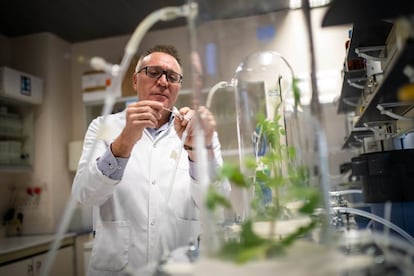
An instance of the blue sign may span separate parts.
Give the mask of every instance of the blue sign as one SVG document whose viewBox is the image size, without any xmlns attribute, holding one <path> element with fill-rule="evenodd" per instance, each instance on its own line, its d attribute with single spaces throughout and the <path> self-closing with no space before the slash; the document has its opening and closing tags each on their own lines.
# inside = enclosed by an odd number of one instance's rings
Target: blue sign
<svg viewBox="0 0 414 276">
<path fill-rule="evenodd" d="M 30 77 L 25 76 L 21 76 L 20 93 L 23 95 L 27 96 L 31 96 L 31 81 Z"/>
</svg>

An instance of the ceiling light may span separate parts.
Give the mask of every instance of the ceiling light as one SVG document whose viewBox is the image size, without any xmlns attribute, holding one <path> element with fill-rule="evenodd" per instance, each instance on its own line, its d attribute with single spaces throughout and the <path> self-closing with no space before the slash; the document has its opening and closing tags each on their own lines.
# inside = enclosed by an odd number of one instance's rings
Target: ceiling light
<svg viewBox="0 0 414 276">
<path fill-rule="evenodd" d="M 332 1 L 330 0 L 309 0 L 309 4 L 311 8 L 319 7 L 324 6 L 330 3 Z M 292 9 L 296 9 L 301 8 L 302 4 L 302 0 L 290 0 L 290 2 L 289 7 Z"/>
</svg>

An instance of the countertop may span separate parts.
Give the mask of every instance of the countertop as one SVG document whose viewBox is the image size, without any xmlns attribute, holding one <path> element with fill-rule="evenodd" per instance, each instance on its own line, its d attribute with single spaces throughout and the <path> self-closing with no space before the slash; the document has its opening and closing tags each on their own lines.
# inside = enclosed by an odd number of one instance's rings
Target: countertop
<svg viewBox="0 0 414 276">
<path fill-rule="evenodd" d="M 52 244 L 57 235 L 54 234 L 49 234 L 45 235 L 35 235 L 19 236 L 0 238 L 0 265 L 8 262 L 30 256 L 47 252 Z M 75 244 L 76 233 L 66 233 L 62 239 L 60 246 L 61 247 L 67 246 Z"/>
</svg>

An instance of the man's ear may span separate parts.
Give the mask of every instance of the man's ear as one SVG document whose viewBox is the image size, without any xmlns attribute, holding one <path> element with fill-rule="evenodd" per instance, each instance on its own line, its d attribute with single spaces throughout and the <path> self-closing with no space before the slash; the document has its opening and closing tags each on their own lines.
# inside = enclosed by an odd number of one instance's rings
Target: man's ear
<svg viewBox="0 0 414 276">
<path fill-rule="evenodd" d="M 137 88 L 138 77 L 138 74 L 137 73 L 133 73 L 132 76 L 132 78 L 133 88 L 135 92 Z"/>
</svg>

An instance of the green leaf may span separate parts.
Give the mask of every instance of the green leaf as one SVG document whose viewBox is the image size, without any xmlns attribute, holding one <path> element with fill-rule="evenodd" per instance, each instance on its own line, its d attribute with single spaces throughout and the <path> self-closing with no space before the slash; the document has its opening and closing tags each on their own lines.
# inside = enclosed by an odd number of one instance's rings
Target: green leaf
<svg viewBox="0 0 414 276">
<path fill-rule="evenodd" d="M 216 191 L 211 185 L 210 188 L 208 190 L 206 200 L 206 204 L 207 208 L 211 211 L 214 211 L 218 206 L 222 206 L 230 209 L 231 208 L 231 204 L 228 199 L 223 196 Z"/>
<path fill-rule="evenodd" d="M 228 164 L 224 163 L 222 167 L 220 173 L 220 177 L 221 179 L 225 178 L 229 179 L 229 181 L 236 185 L 240 187 L 249 187 L 249 185 L 245 178 L 243 174 L 238 167 L 232 164 Z"/>
<path fill-rule="evenodd" d="M 295 108 L 296 108 L 301 105 L 301 93 L 299 88 L 298 85 L 299 80 L 296 78 L 294 78 L 292 82 L 292 88 L 294 99 L 295 104 Z"/>
<path fill-rule="evenodd" d="M 241 244 L 242 244 L 246 247 L 249 247 L 261 244 L 265 242 L 265 239 L 262 238 L 255 234 L 252 228 L 252 221 L 250 220 L 246 220 L 242 225 L 242 229 L 240 234 L 240 238 Z"/>
</svg>

